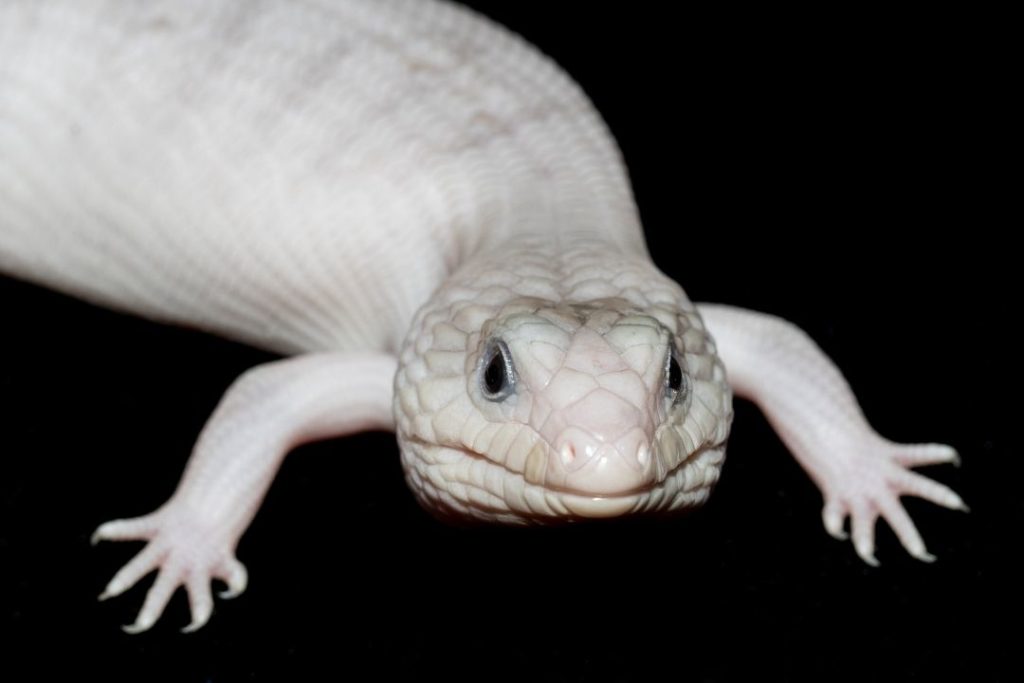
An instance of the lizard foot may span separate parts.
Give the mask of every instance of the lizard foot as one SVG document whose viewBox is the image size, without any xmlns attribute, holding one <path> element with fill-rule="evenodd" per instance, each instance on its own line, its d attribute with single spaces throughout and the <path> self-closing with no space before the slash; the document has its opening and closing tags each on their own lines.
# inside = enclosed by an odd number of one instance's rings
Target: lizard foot
<svg viewBox="0 0 1024 683">
<path fill-rule="evenodd" d="M 882 440 L 865 451 L 861 444 L 857 456 L 840 458 L 830 461 L 837 466 L 822 474 L 825 503 L 822 514 L 825 527 L 829 534 L 842 541 L 848 537 L 843 530 L 844 519 L 850 516 L 853 541 L 856 552 L 867 564 L 874 566 L 879 564 L 874 555 L 875 522 L 880 516 L 889 524 L 908 553 L 919 560 L 931 563 L 936 558 L 928 552 L 916 527 L 898 499 L 903 495 L 917 496 L 947 508 L 969 511 L 958 494 L 948 487 L 907 469 L 916 466 L 941 463 L 959 463 L 958 455 L 953 448 L 940 444 L 903 445 Z"/>
<path fill-rule="evenodd" d="M 213 601 L 210 584 L 214 578 L 224 581 L 229 589 L 219 594 L 223 598 L 231 598 L 243 593 L 247 584 L 247 573 L 244 566 L 234 556 L 233 543 L 207 525 L 196 523 L 194 518 L 181 508 L 169 505 L 149 515 L 132 519 L 110 521 L 100 526 L 92 535 L 93 544 L 103 541 L 145 540 L 148 544 L 112 578 L 98 599 L 103 600 L 120 595 L 152 571 L 158 570 L 158 574 L 134 623 L 122 628 L 129 633 L 140 633 L 149 629 L 159 619 L 171 597 L 180 585 L 187 591 L 192 616 L 191 623 L 181 630 L 186 633 L 196 631 L 208 622 L 213 610 Z"/>
</svg>

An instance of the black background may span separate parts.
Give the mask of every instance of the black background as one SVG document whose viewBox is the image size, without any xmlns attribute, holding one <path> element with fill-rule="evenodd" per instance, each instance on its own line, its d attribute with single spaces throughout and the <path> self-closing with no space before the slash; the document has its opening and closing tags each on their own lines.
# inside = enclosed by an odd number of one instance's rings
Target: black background
<svg viewBox="0 0 1024 683">
<path fill-rule="evenodd" d="M 417 678 L 568 680 L 1019 680 L 1022 470 L 1010 429 L 1018 427 L 1017 256 L 1004 234 L 1020 221 L 1002 215 L 1009 189 L 1005 64 L 999 17 L 848 10 L 794 14 L 665 10 L 651 2 L 551 13 L 551 3 L 470 2 L 527 37 L 566 67 L 593 98 L 623 146 L 656 262 L 699 300 L 726 302 L 777 313 L 802 325 L 844 369 L 874 426 L 892 439 L 950 442 L 963 453 L 963 467 L 932 467 L 927 474 L 956 488 L 974 510 L 967 516 L 914 500 L 905 502 L 938 562 L 927 566 L 906 556 L 887 527 L 878 529 L 879 569 L 868 568 L 820 526 L 821 498 L 753 407 L 739 404 L 723 479 L 708 506 L 678 519 L 627 521 L 558 529 L 450 528 L 420 511 L 403 483 L 393 436 L 374 433 L 302 448 L 290 456 L 238 553 L 252 575 L 249 591 L 235 602 L 219 602 L 211 624 L 193 636 L 176 633 L 189 619 L 181 594 L 151 633 L 128 637 L 118 627 L 133 620 L 149 580 L 120 599 L 100 604 L 94 598 L 138 545 L 88 546 L 91 530 L 107 519 L 148 513 L 171 495 L 199 428 L 231 381 L 246 368 L 272 356 L 225 341 L 112 313 L 12 280 L 0 280 L 3 324 L 0 346 L 0 610 L 4 680 L 39 680 L 59 669 L 116 680 L 198 681 Z"/>
</svg>

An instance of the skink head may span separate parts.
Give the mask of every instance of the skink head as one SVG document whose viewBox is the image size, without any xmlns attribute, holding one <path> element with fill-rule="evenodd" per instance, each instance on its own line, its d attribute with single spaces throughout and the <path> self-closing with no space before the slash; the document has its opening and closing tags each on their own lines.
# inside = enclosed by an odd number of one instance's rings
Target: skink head
<svg viewBox="0 0 1024 683">
<path fill-rule="evenodd" d="M 731 417 L 731 396 L 712 344 L 690 302 L 639 302 L 622 297 L 597 298 L 583 302 L 555 302 L 541 297 L 515 296 L 491 303 L 484 297 L 456 301 L 422 313 L 418 335 L 407 343 L 396 383 L 396 419 L 408 482 L 426 507 L 443 514 L 517 523 L 614 516 L 632 512 L 678 509 L 702 503 L 717 480 Z"/>
</svg>

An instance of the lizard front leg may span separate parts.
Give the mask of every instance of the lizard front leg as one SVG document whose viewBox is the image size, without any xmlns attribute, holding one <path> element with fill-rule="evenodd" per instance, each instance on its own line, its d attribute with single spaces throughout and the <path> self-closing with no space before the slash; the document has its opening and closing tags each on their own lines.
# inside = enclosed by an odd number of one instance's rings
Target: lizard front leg
<svg viewBox="0 0 1024 683">
<path fill-rule="evenodd" d="M 716 343 L 735 394 L 754 401 L 763 411 L 791 452 L 820 488 L 824 497 L 823 520 L 827 531 L 836 538 L 844 539 L 843 520 L 849 515 L 854 546 L 859 556 L 872 566 L 877 564 L 874 554 L 874 525 L 879 516 L 886 520 L 910 555 L 927 562 L 932 560 L 914 524 L 898 499 L 902 495 L 915 495 L 950 509 L 968 509 L 954 490 L 907 469 L 915 466 L 958 461 L 955 449 L 941 444 L 898 445 L 877 434 L 868 424 L 846 380 L 818 346 L 799 328 L 777 317 L 726 306 L 700 305 L 698 309 Z"/>
<path fill-rule="evenodd" d="M 147 540 L 147 546 L 116 574 L 99 598 L 104 599 L 123 593 L 149 572 L 160 570 L 133 625 L 124 627 L 131 634 L 147 630 L 156 622 L 177 587 L 186 587 L 193 621 L 184 630 L 193 631 L 206 624 L 212 612 L 211 580 L 218 577 L 230 587 L 221 597 L 232 597 L 245 590 L 247 571 L 234 555 L 238 541 L 250 523 L 287 452 L 301 443 L 373 429 L 393 429 L 392 384 L 397 364 L 394 357 L 382 354 L 323 353 L 306 355 L 262 365 L 245 373 L 231 386 L 200 435 L 177 491 L 160 509 L 145 517 L 107 522 L 97 529 L 92 540 Z"/>
</svg>

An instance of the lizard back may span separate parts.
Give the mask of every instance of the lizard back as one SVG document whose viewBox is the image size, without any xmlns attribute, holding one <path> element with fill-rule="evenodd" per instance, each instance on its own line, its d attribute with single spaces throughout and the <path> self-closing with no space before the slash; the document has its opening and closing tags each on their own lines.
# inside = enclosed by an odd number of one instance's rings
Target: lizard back
<svg viewBox="0 0 1024 683">
<path fill-rule="evenodd" d="M 275 351 L 397 348 L 416 309 L 469 254 L 574 204 L 605 205 L 608 223 L 586 227 L 611 234 L 628 251 L 645 250 L 626 178 L 613 140 L 581 91 L 555 65 L 516 37 L 473 13 L 439 2 L 345 0 L 304 3 L 178 0 L 141 3 L 48 0 L 7 2 L 0 6 L 0 270 L 114 308 L 166 322 L 195 326 Z"/>
</svg>

